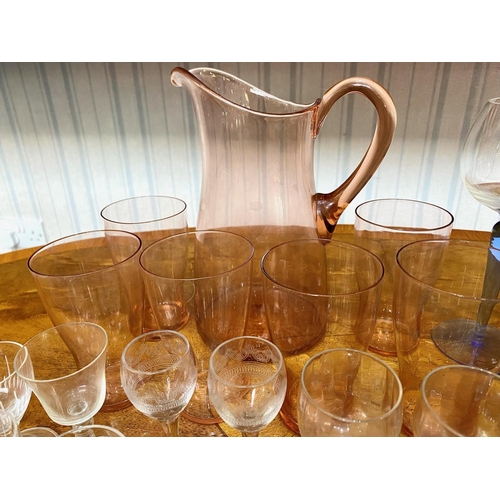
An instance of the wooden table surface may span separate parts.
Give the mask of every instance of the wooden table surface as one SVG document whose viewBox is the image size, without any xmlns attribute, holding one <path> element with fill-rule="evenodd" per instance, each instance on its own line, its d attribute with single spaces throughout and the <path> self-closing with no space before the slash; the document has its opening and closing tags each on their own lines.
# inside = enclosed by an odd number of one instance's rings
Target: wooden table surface
<svg viewBox="0 0 500 500">
<path fill-rule="evenodd" d="M 23 344 L 33 336 L 52 326 L 39 297 L 33 280 L 27 267 L 27 260 L 36 248 L 19 250 L 0 255 L 0 340 L 12 340 Z M 98 412 L 93 419 L 96 424 L 108 425 L 117 428 L 126 436 L 163 436 L 163 432 L 159 423 L 141 414 L 131 406 L 123 410 L 112 412 Z M 180 416 L 180 435 L 185 436 L 242 436 L 239 432 L 233 430 L 225 424 L 205 425 L 196 424 Z M 58 425 L 52 422 L 33 393 L 26 413 L 20 423 L 20 430 L 37 426 L 51 427 L 58 433 L 69 429 Z M 264 436 L 297 436 L 283 422 L 279 414 L 275 419 L 260 435 Z M 451 238 L 479 241 L 489 241 L 489 233 L 479 231 L 453 230 Z M 334 239 L 351 242 L 353 238 L 353 225 L 339 225 L 334 234 Z M 387 362 L 397 370 L 397 358 L 383 357 Z"/>
</svg>

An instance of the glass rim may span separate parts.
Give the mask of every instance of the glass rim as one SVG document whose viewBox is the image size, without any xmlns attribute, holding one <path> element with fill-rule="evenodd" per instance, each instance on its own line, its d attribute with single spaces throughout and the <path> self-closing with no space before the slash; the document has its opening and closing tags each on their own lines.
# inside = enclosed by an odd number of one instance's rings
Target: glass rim
<svg viewBox="0 0 500 500">
<path fill-rule="evenodd" d="M 163 329 L 158 329 L 141 334 L 130 341 L 123 350 L 121 356 L 121 363 L 130 373 L 152 375 L 156 375 L 164 373 L 176 368 L 179 364 L 189 356 L 190 352 L 194 352 L 189 341 L 185 335 L 175 330 Z M 137 369 L 131 366 L 126 357 L 127 354 L 132 345 L 149 337 L 160 334 L 161 333 L 167 333 L 182 340 L 184 342 L 186 349 L 180 358 L 168 367 L 155 370 L 147 370 Z"/>
<path fill-rule="evenodd" d="M 455 370 L 463 370 L 476 373 L 480 373 L 493 380 L 498 380 L 500 383 L 500 376 L 492 372 L 476 366 L 455 364 L 453 365 L 445 365 L 437 367 L 426 374 L 422 381 L 420 391 L 420 395 L 423 403 L 437 422 L 449 432 L 459 437 L 465 437 L 467 436 L 457 431 L 443 420 L 434 410 L 429 402 L 425 391 L 426 385 L 430 378 L 442 371 Z"/>
<path fill-rule="evenodd" d="M 321 412 L 343 423 L 367 423 L 384 420 L 389 417 L 401 407 L 403 396 L 403 387 L 401 381 L 395 371 L 384 361 L 377 356 L 368 352 L 350 348 L 334 348 L 325 350 L 314 355 L 305 363 L 300 376 L 300 386 L 308 400 Z M 378 416 L 365 419 L 346 418 L 332 413 L 318 405 L 318 404 L 311 396 L 309 392 L 305 387 L 304 380 L 306 369 L 312 362 L 322 356 L 332 352 L 343 352 L 360 354 L 361 356 L 370 358 L 387 369 L 386 370 L 393 376 L 398 388 L 398 396 L 397 400 L 390 409 L 383 414 Z"/>
<path fill-rule="evenodd" d="M 160 195 L 145 195 L 143 196 L 136 196 L 115 201 L 107 205 L 101 210 L 100 215 L 104 220 L 113 224 L 130 225 L 146 224 L 174 218 L 184 213 L 187 209 L 187 203 L 183 200 L 176 197 Z M 168 215 L 150 219 L 148 220 L 127 221 L 115 220 L 104 214 L 112 207 L 115 207 L 121 204 L 125 204 L 127 202 L 132 202 L 138 200 L 145 200 L 148 199 L 171 200 L 176 202 L 180 202 L 180 207 L 176 212 Z"/>
<path fill-rule="evenodd" d="M 55 437 L 60 435 L 56 432 L 56 431 L 49 427 L 43 426 L 36 426 L 32 427 L 26 428 L 20 431 L 20 436 L 23 437 L 51 437 L 49 436 Z M 46 436 L 34 436 L 28 435 L 29 432 L 33 432 L 34 431 L 41 431 L 46 434 L 44 435 Z"/>
<path fill-rule="evenodd" d="M 500 104 L 500 97 L 494 97 L 496 98 L 492 98 L 488 100 L 488 103 L 496 105 Z"/>
<path fill-rule="evenodd" d="M 285 119 L 288 117 L 307 116 L 317 108 L 321 102 L 319 98 L 309 104 L 299 104 L 279 98 L 236 76 L 218 69 L 209 67 L 202 67 L 187 69 L 181 67 L 177 67 L 172 70 L 172 74 L 176 73 L 180 74 L 191 83 L 211 96 L 226 105 L 252 115 L 262 117 L 281 119 Z M 293 111 L 280 113 L 272 113 L 246 107 L 231 100 L 227 97 L 215 91 L 202 81 L 199 74 L 208 71 L 224 78 L 253 90 L 253 94 L 259 97 L 270 98 L 274 101 L 295 108 Z M 182 86 L 181 84 L 174 83 L 175 86 Z"/>
<path fill-rule="evenodd" d="M 38 385 L 51 383 L 64 380 L 79 374 L 98 362 L 106 353 L 109 341 L 108 334 L 102 326 L 96 323 L 86 322 L 72 322 L 59 324 L 42 331 L 30 338 L 22 347 L 16 355 L 13 363 L 15 372 L 20 378 L 26 382 L 36 383 Z M 40 379 L 32 378 L 22 375 L 19 371 L 26 362 L 29 354 L 29 344 L 37 340 L 43 335 L 48 334 L 52 334 L 59 331 L 63 327 L 74 327 L 75 325 L 91 327 L 101 332 L 104 336 L 104 344 L 101 350 L 95 355 L 93 359 L 84 366 L 79 368 L 73 372 L 63 376 L 50 379 Z"/>
<path fill-rule="evenodd" d="M 88 424 L 90 425 L 85 425 L 74 428 L 57 435 L 57 437 L 67 437 L 71 434 L 75 434 L 89 430 L 99 429 L 109 431 L 116 435 L 114 436 L 99 436 L 102 437 L 126 437 L 122 432 L 115 428 L 110 426 L 98 424 Z"/>
<path fill-rule="evenodd" d="M 261 337 L 245 335 L 243 336 L 235 337 L 228 339 L 215 347 L 210 356 L 209 361 L 208 373 L 217 380 L 226 385 L 230 385 L 232 387 L 245 389 L 252 388 L 256 388 L 268 383 L 279 376 L 284 365 L 283 355 L 278 347 L 273 343 Z M 216 354 L 224 347 L 233 342 L 244 340 L 252 340 L 261 342 L 271 348 L 273 352 L 278 354 L 279 364 L 275 372 L 265 379 L 255 384 L 243 385 L 231 383 L 220 377 L 212 368 L 213 360 Z"/>
<path fill-rule="evenodd" d="M 409 231 L 395 228 L 369 220 L 366 216 L 361 215 L 359 212 L 362 208 L 370 204 L 381 202 L 394 202 L 411 203 L 420 205 L 424 205 L 429 207 L 434 208 L 450 217 L 450 221 L 447 223 L 439 226 L 423 228 L 411 227 L 409 228 L 411 232 L 424 233 L 441 230 L 453 225 L 455 219 L 453 214 L 448 210 L 438 205 L 424 201 L 404 198 L 380 198 L 376 199 L 368 200 L 358 205 L 355 209 L 355 216 L 364 222 L 373 226 L 387 229 L 388 227 L 394 233 L 405 233 Z"/>
<path fill-rule="evenodd" d="M 139 263 L 141 270 L 148 275 L 165 280 L 180 282 L 197 282 L 217 278 L 238 271 L 247 265 L 252 262 L 256 250 L 250 240 L 243 236 L 233 232 L 218 230 L 195 230 L 171 235 L 154 242 L 143 251 L 139 258 Z M 249 255 L 244 261 L 234 268 L 214 274 L 188 278 L 182 277 L 173 277 L 155 273 L 146 268 L 143 261 L 151 252 L 167 242 L 169 242 L 175 239 L 188 238 L 203 234 L 214 234 L 229 235 L 247 243 L 251 251 Z"/>
<path fill-rule="evenodd" d="M 300 296 L 324 298 L 352 297 L 360 295 L 374 289 L 381 284 L 385 274 L 385 270 L 382 262 L 380 258 L 372 252 L 357 245 L 350 243 L 323 238 L 311 238 L 309 239 L 302 239 L 290 240 L 274 246 L 265 252 L 260 261 L 260 268 L 263 275 L 276 286 Z M 377 262 L 380 268 L 380 275 L 376 281 L 361 290 L 345 293 L 328 293 L 324 294 L 302 291 L 300 291 L 290 286 L 281 283 L 271 276 L 265 268 L 265 261 L 273 251 L 286 245 L 299 243 L 301 245 L 305 243 L 310 243 L 312 242 L 325 243 L 344 248 L 353 250 L 363 254 Z"/>
<path fill-rule="evenodd" d="M 30 272 L 37 276 L 55 278 L 68 278 L 78 276 L 87 276 L 112 270 L 118 268 L 131 260 L 141 252 L 143 244 L 141 238 L 135 234 L 127 231 L 111 229 L 98 229 L 96 230 L 86 231 L 64 236 L 50 242 L 38 249 L 28 258 L 27 265 Z M 137 248 L 127 257 L 118 262 L 114 262 L 101 269 L 76 273 L 60 275 L 56 274 L 47 274 L 36 270 L 34 266 L 34 261 L 51 248 L 55 248 L 59 245 L 72 240 L 78 241 L 79 238 L 84 237 L 81 241 L 89 241 L 87 237 L 96 234 L 100 234 L 105 237 L 106 234 L 119 233 L 125 235 L 131 236 L 138 244 Z"/>
<path fill-rule="evenodd" d="M 468 300 L 491 303 L 500 303 L 500 297 L 496 299 L 486 298 L 478 296 L 467 295 L 441 289 L 423 282 L 407 271 L 400 262 L 400 258 L 408 248 L 412 247 L 415 245 L 432 244 L 457 245 L 474 246 L 482 250 L 487 250 L 490 248 L 500 250 L 495 247 L 493 247 L 486 242 L 469 240 L 447 239 L 424 239 L 410 242 L 401 247 L 396 254 L 396 268 L 401 272 L 409 279 L 413 282 L 417 283 L 421 288 L 426 289 L 432 292 L 437 292 L 458 298 Z"/>
</svg>

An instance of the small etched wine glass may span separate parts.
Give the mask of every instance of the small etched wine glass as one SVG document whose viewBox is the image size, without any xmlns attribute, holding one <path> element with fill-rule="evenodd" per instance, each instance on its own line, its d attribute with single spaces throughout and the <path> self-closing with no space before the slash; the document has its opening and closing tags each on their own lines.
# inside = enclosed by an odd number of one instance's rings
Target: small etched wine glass
<svg viewBox="0 0 500 500">
<path fill-rule="evenodd" d="M 77 427 L 93 423 L 93 417 L 103 405 L 106 395 L 106 385 L 105 372 L 108 337 L 104 329 L 95 323 L 77 322 L 59 325 L 48 329 L 32 337 L 19 351 L 14 359 L 14 367 L 16 374 L 30 386 L 50 418 L 59 425 Z"/>
<path fill-rule="evenodd" d="M 27 385 L 23 379 L 16 374 L 13 366 L 14 358 L 22 347 L 22 344 L 12 341 L 0 341 L 0 407 L 11 413 L 17 424 L 19 424 L 29 404 L 32 392 L 31 388 Z"/>
<path fill-rule="evenodd" d="M 195 389 L 197 377 L 197 368 L 194 353 L 186 337 L 178 332 L 170 330 L 158 330 L 146 333 L 137 337 L 126 346 L 122 354 L 121 367 L 121 379 L 124 390 L 130 401 L 136 409 L 145 415 L 159 421 L 164 431 L 166 436 L 179 436 L 179 415 L 186 407 Z"/>
<path fill-rule="evenodd" d="M 276 416 L 280 410 L 285 397 L 287 380 L 285 366 L 281 352 L 274 344 L 262 338 L 250 336 L 244 336 L 228 340 L 218 346 L 211 355 L 209 364 L 208 381 L 208 390 L 212 403 L 220 416 L 231 427 L 242 432 L 243 436 L 256 437 Z"/>
</svg>

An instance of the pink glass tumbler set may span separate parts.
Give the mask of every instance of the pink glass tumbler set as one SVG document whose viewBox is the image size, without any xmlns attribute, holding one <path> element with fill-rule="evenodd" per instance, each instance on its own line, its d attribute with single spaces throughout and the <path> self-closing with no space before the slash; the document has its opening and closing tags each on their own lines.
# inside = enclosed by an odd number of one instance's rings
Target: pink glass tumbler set
<svg viewBox="0 0 500 500">
<path fill-rule="evenodd" d="M 280 404 L 276 407 L 289 427 L 304 436 L 377 435 L 399 435 L 401 427 L 410 434 L 416 432 L 411 419 L 421 382 L 408 383 L 408 374 L 418 365 L 404 349 L 400 349 L 399 378 L 390 364 L 391 352 L 385 353 L 374 343 L 387 272 L 372 240 L 382 247 L 387 244 L 378 224 L 376 235 L 364 236 L 355 222 L 355 245 L 334 240 L 298 239 L 276 245 L 264 253 L 261 264 L 263 297 L 270 337 L 279 350 L 286 372 Z M 133 318 L 132 312 L 123 313 L 109 298 L 126 283 L 133 286 L 123 292 L 128 299 L 135 297 L 136 330 L 124 342 L 109 349 L 114 337 L 109 336 L 106 366 L 107 400 L 122 392 L 126 393 L 121 402 L 103 410 L 120 409 L 136 400 L 123 372 L 130 347 L 150 331 L 154 353 L 158 351 L 160 338 L 168 330 L 184 331 L 189 338 L 193 369 L 189 390 L 172 426 L 165 425 L 166 435 L 178 435 L 178 414 L 188 410 L 189 400 L 198 392 L 205 404 L 198 403 L 198 409 L 212 405 L 210 416 L 196 416 L 196 409 L 184 415 L 200 423 L 222 421 L 209 396 L 210 356 L 215 348 L 234 337 L 245 337 L 252 303 L 252 266 L 255 248 L 245 237 L 226 231 L 187 231 L 185 205 L 181 204 L 184 221 L 156 240 L 151 235 L 147 247 L 140 250 L 143 237 L 117 229 L 107 229 L 53 242 L 32 255 L 28 263 L 36 280 L 40 295 L 53 321 L 62 324 L 89 318 L 97 323 L 103 320 L 87 311 L 83 313 L 86 303 L 107 307 L 113 318 Z M 388 302 L 390 307 L 397 307 L 394 337 L 403 347 L 405 315 L 414 316 L 413 303 L 419 304 L 423 318 L 427 314 L 425 301 L 420 304 L 418 297 L 436 294 L 438 303 L 447 292 L 438 288 L 439 279 L 450 282 L 449 277 L 438 275 L 449 259 L 459 262 L 458 250 L 464 262 L 475 257 L 477 276 L 471 274 L 470 264 L 465 271 L 471 281 L 478 281 L 485 266 L 478 257 L 489 249 L 489 245 L 448 240 L 453 216 L 439 207 L 410 200 L 374 200 L 366 204 L 389 205 L 390 210 L 379 209 L 382 214 L 407 212 L 406 223 L 414 217 L 425 222 L 424 211 L 432 211 L 434 224 L 447 238 L 421 238 L 422 229 L 411 237 L 407 226 L 403 237 L 391 240 L 395 278 L 390 287 L 404 287 L 397 294 L 401 298 L 413 291 L 413 300 Z M 108 265 L 113 268 L 130 258 L 125 252 L 139 253 L 133 265 L 120 270 L 118 282 L 107 294 L 105 289 L 114 280 L 98 278 L 96 286 L 87 280 L 84 287 L 87 294 L 96 289 L 96 295 L 88 300 L 70 300 L 73 293 L 85 298 L 74 276 L 98 276 L 107 269 L 99 255 L 105 246 Z M 441 359 L 445 356 L 432 339 L 432 350 L 423 334 L 415 353 L 427 349 Z M 417 274 L 419 258 L 425 263 L 426 276 Z M 427 367 L 423 367 L 422 378 L 432 370 L 432 355 Z M 409 259 L 404 256 L 414 248 L 420 252 Z M 63 285 L 70 277 L 73 282 L 71 292 Z M 436 361 L 437 365 L 454 364 L 452 359 Z M 109 319 L 104 329 L 112 332 L 113 321 Z M 139 199 L 128 199 L 117 204 L 137 203 Z M 158 411 L 148 414 L 164 422 Z M 202 388 L 196 386 L 198 376 L 204 379 Z M 375 383 L 377 394 L 367 391 L 367 380 L 372 391 Z M 147 327 L 141 318 L 156 322 Z M 206 369 L 195 368 L 202 359 Z M 143 282 L 147 293 L 140 294 Z M 165 376 L 166 367 L 157 370 Z M 355 212 L 361 214 L 364 203 Z M 129 249 L 129 241 L 138 243 Z M 40 257 L 47 250 L 46 261 Z M 457 316 L 457 308 L 449 307 Z M 137 374 L 138 365 L 131 370 Z"/>
<path fill-rule="evenodd" d="M 403 428 L 407 434 L 432 435 L 442 422 L 447 435 L 493 435 L 498 426 L 496 382 L 500 358 L 496 332 L 498 296 L 485 296 L 481 286 L 492 262 L 490 245 L 450 240 L 453 216 L 447 211 L 429 203 L 397 199 L 375 200 L 357 206 L 353 244 L 336 240 L 334 230 L 340 216 L 377 169 L 391 144 L 396 124 L 396 112 L 391 98 L 378 83 L 357 76 L 337 83 L 311 105 L 300 105 L 278 99 L 229 74 L 205 67 L 190 71 L 178 67 L 172 71 L 172 84 L 186 89 L 193 102 L 204 150 L 201 196 L 196 231 L 187 231 L 185 202 L 169 197 L 148 196 L 115 202 L 101 211 L 105 229 L 60 239 L 33 253 L 28 264 L 48 314 L 55 326 L 85 321 L 99 325 L 108 333 L 103 411 L 119 410 L 128 405 L 161 422 L 166 435 L 177 435 L 180 412 L 197 423 L 224 421 L 244 435 L 257 435 L 279 413 L 288 427 L 304 436 L 398 436 Z M 332 193 L 314 193 L 313 142 L 335 101 L 352 92 L 362 93 L 376 108 L 377 124 L 372 142 L 354 173 Z M 460 391 L 472 391 L 481 400 L 461 417 L 453 409 Z M 446 366 L 467 366 L 471 370 L 443 371 L 431 378 L 434 369 Z M 160 216 L 161 203 L 169 203 L 170 216 Z M 445 383 L 434 382 L 449 376 L 454 391 Z M 441 399 L 436 396 L 438 386 L 446 388 Z"/>
</svg>

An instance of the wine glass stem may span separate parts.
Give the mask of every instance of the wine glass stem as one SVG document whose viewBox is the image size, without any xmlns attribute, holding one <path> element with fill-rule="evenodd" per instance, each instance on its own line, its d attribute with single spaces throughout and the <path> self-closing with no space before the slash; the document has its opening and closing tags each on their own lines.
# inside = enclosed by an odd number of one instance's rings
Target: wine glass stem
<svg viewBox="0 0 500 500">
<path fill-rule="evenodd" d="M 500 289 L 500 222 L 497 222 L 493 227 L 490 242 L 491 248 L 489 249 L 482 293 L 482 299 L 497 299 Z M 493 301 L 482 301 L 479 310 L 477 318 L 477 323 L 484 326 L 487 325 L 494 305 Z M 480 342 L 481 336 L 481 332 L 477 340 Z"/>
<path fill-rule="evenodd" d="M 94 437 L 94 433 L 92 429 L 87 430 L 83 432 L 77 432 L 81 427 L 86 426 L 94 425 L 94 421 L 93 416 L 86 421 L 82 423 L 75 425 L 72 426 L 73 431 L 75 431 L 75 437 Z"/>
<path fill-rule="evenodd" d="M 169 437 L 178 437 L 179 435 L 179 420 L 177 417 L 175 420 L 171 421 L 164 421 L 160 420 L 160 423 L 163 429 L 166 436 Z"/>
<path fill-rule="evenodd" d="M 258 437 L 259 435 L 259 431 L 254 431 L 256 432 L 242 432 L 242 437 Z"/>
</svg>

